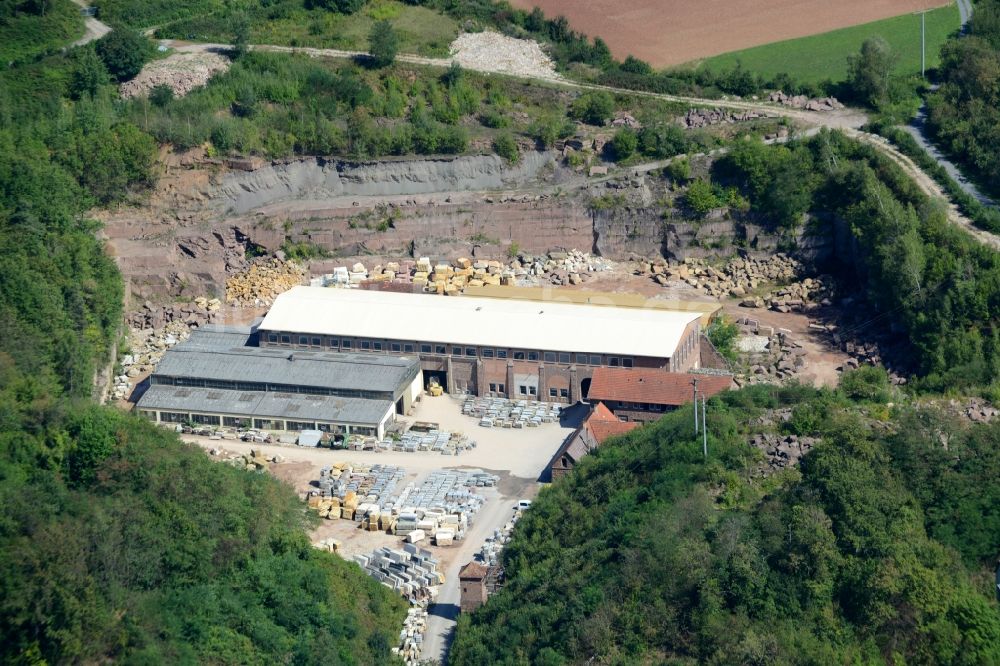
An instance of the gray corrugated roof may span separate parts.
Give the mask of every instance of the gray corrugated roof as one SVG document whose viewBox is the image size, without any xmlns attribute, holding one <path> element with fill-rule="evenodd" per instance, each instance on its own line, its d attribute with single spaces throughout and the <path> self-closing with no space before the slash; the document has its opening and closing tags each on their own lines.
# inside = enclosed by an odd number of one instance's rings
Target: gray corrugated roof
<svg viewBox="0 0 1000 666">
<path fill-rule="evenodd" d="M 377 425 L 393 405 L 393 401 L 267 392 L 251 392 L 156 385 L 151 385 L 138 401 L 137 408 L 143 410 L 158 410 L 244 416 L 259 418 L 277 418 L 298 421 L 319 421 L 367 425 Z"/>
<path fill-rule="evenodd" d="M 293 385 L 331 389 L 362 390 L 395 394 L 409 382 L 419 361 L 416 356 L 407 358 L 369 354 L 353 354 L 252 347 L 212 348 L 197 344 L 181 343 L 166 353 L 155 371 L 155 375 L 226 381 L 250 382 Z"/>
<path fill-rule="evenodd" d="M 189 339 L 180 344 L 186 348 L 217 349 L 226 349 L 246 346 L 251 334 L 250 328 L 209 324 L 191 331 Z"/>
</svg>

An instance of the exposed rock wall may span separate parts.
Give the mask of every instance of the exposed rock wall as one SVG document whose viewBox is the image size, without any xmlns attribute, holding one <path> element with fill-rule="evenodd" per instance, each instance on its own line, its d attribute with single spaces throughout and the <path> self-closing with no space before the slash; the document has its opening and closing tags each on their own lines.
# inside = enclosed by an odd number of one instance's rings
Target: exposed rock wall
<svg viewBox="0 0 1000 666">
<path fill-rule="evenodd" d="M 462 191 L 500 190 L 539 180 L 544 169 L 554 169 L 556 154 L 551 152 L 526 152 L 514 166 L 497 156 L 468 156 L 451 159 L 432 159 L 359 163 L 313 158 L 272 165 L 250 172 L 233 171 L 226 174 L 214 193 L 215 202 L 224 210 L 242 214 L 278 201 L 294 199 L 329 199 L 338 197 L 393 196 Z"/>
</svg>

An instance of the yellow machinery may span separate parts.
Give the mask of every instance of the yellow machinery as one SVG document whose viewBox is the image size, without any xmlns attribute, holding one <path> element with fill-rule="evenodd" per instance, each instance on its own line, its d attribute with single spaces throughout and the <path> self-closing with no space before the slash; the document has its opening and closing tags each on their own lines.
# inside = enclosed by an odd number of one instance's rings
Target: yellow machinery
<svg viewBox="0 0 1000 666">
<path fill-rule="evenodd" d="M 432 377 L 428 383 L 428 392 L 431 396 L 436 397 L 443 395 L 443 389 L 439 382 L 436 378 Z"/>
</svg>

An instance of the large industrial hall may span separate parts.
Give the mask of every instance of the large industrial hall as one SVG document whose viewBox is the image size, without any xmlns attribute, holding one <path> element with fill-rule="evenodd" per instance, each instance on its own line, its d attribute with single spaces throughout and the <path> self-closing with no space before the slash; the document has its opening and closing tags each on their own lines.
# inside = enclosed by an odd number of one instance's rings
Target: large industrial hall
<svg viewBox="0 0 1000 666">
<path fill-rule="evenodd" d="M 683 373 L 701 366 L 703 312 L 637 307 L 615 307 L 574 302 L 464 296 L 451 298 L 380 291 L 298 286 L 279 296 L 258 328 L 260 346 L 269 349 L 307 349 L 359 353 L 365 356 L 417 355 L 426 381 L 436 378 L 449 393 L 466 392 L 478 395 L 572 403 L 586 398 L 596 368 L 642 368 Z"/>
</svg>

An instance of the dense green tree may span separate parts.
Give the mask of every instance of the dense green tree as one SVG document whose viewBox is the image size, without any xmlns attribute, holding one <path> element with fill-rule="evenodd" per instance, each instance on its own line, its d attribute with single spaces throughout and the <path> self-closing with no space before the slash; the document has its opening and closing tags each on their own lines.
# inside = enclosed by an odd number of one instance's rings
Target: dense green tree
<svg viewBox="0 0 1000 666">
<path fill-rule="evenodd" d="M 889 100 L 891 74 L 896 58 L 887 42 L 880 37 L 871 37 L 863 43 L 859 53 L 848 58 L 848 83 L 858 100 L 876 109 L 885 105 Z"/>
<path fill-rule="evenodd" d="M 152 47 L 148 39 L 136 32 L 123 28 L 119 28 L 112 31 L 96 42 L 96 50 L 111 76 L 120 82 L 131 79 L 140 72 L 144 63 L 151 57 Z"/>
<path fill-rule="evenodd" d="M 393 63 L 398 52 L 399 38 L 391 23 L 387 20 L 380 20 L 373 25 L 369 34 L 369 54 L 375 67 L 387 67 Z"/>
<path fill-rule="evenodd" d="M 81 48 L 72 73 L 70 85 L 70 92 L 75 99 L 86 97 L 94 97 L 102 85 L 109 81 L 108 71 L 101 59 L 92 48 Z"/>
<path fill-rule="evenodd" d="M 509 133 L 505 132 L 498 135 L 493 143 L 493 147 L 496 154 L 502 157 L 511 163 L 517 163 L 520 159 L 520 152 L 517 144 L 514 138 Z"/>
<path fill-rule="evenodd" d="M 233 47 L 232 52 L 234 58 L 238 59 L 244 56 L 249 50 L 250 32 L 250 21 L 248 15 L 244 12 L 238 12 L 233 14 L 230 19 L 231 29 L 233 35 L 232 40 Z"/>
</svg>

